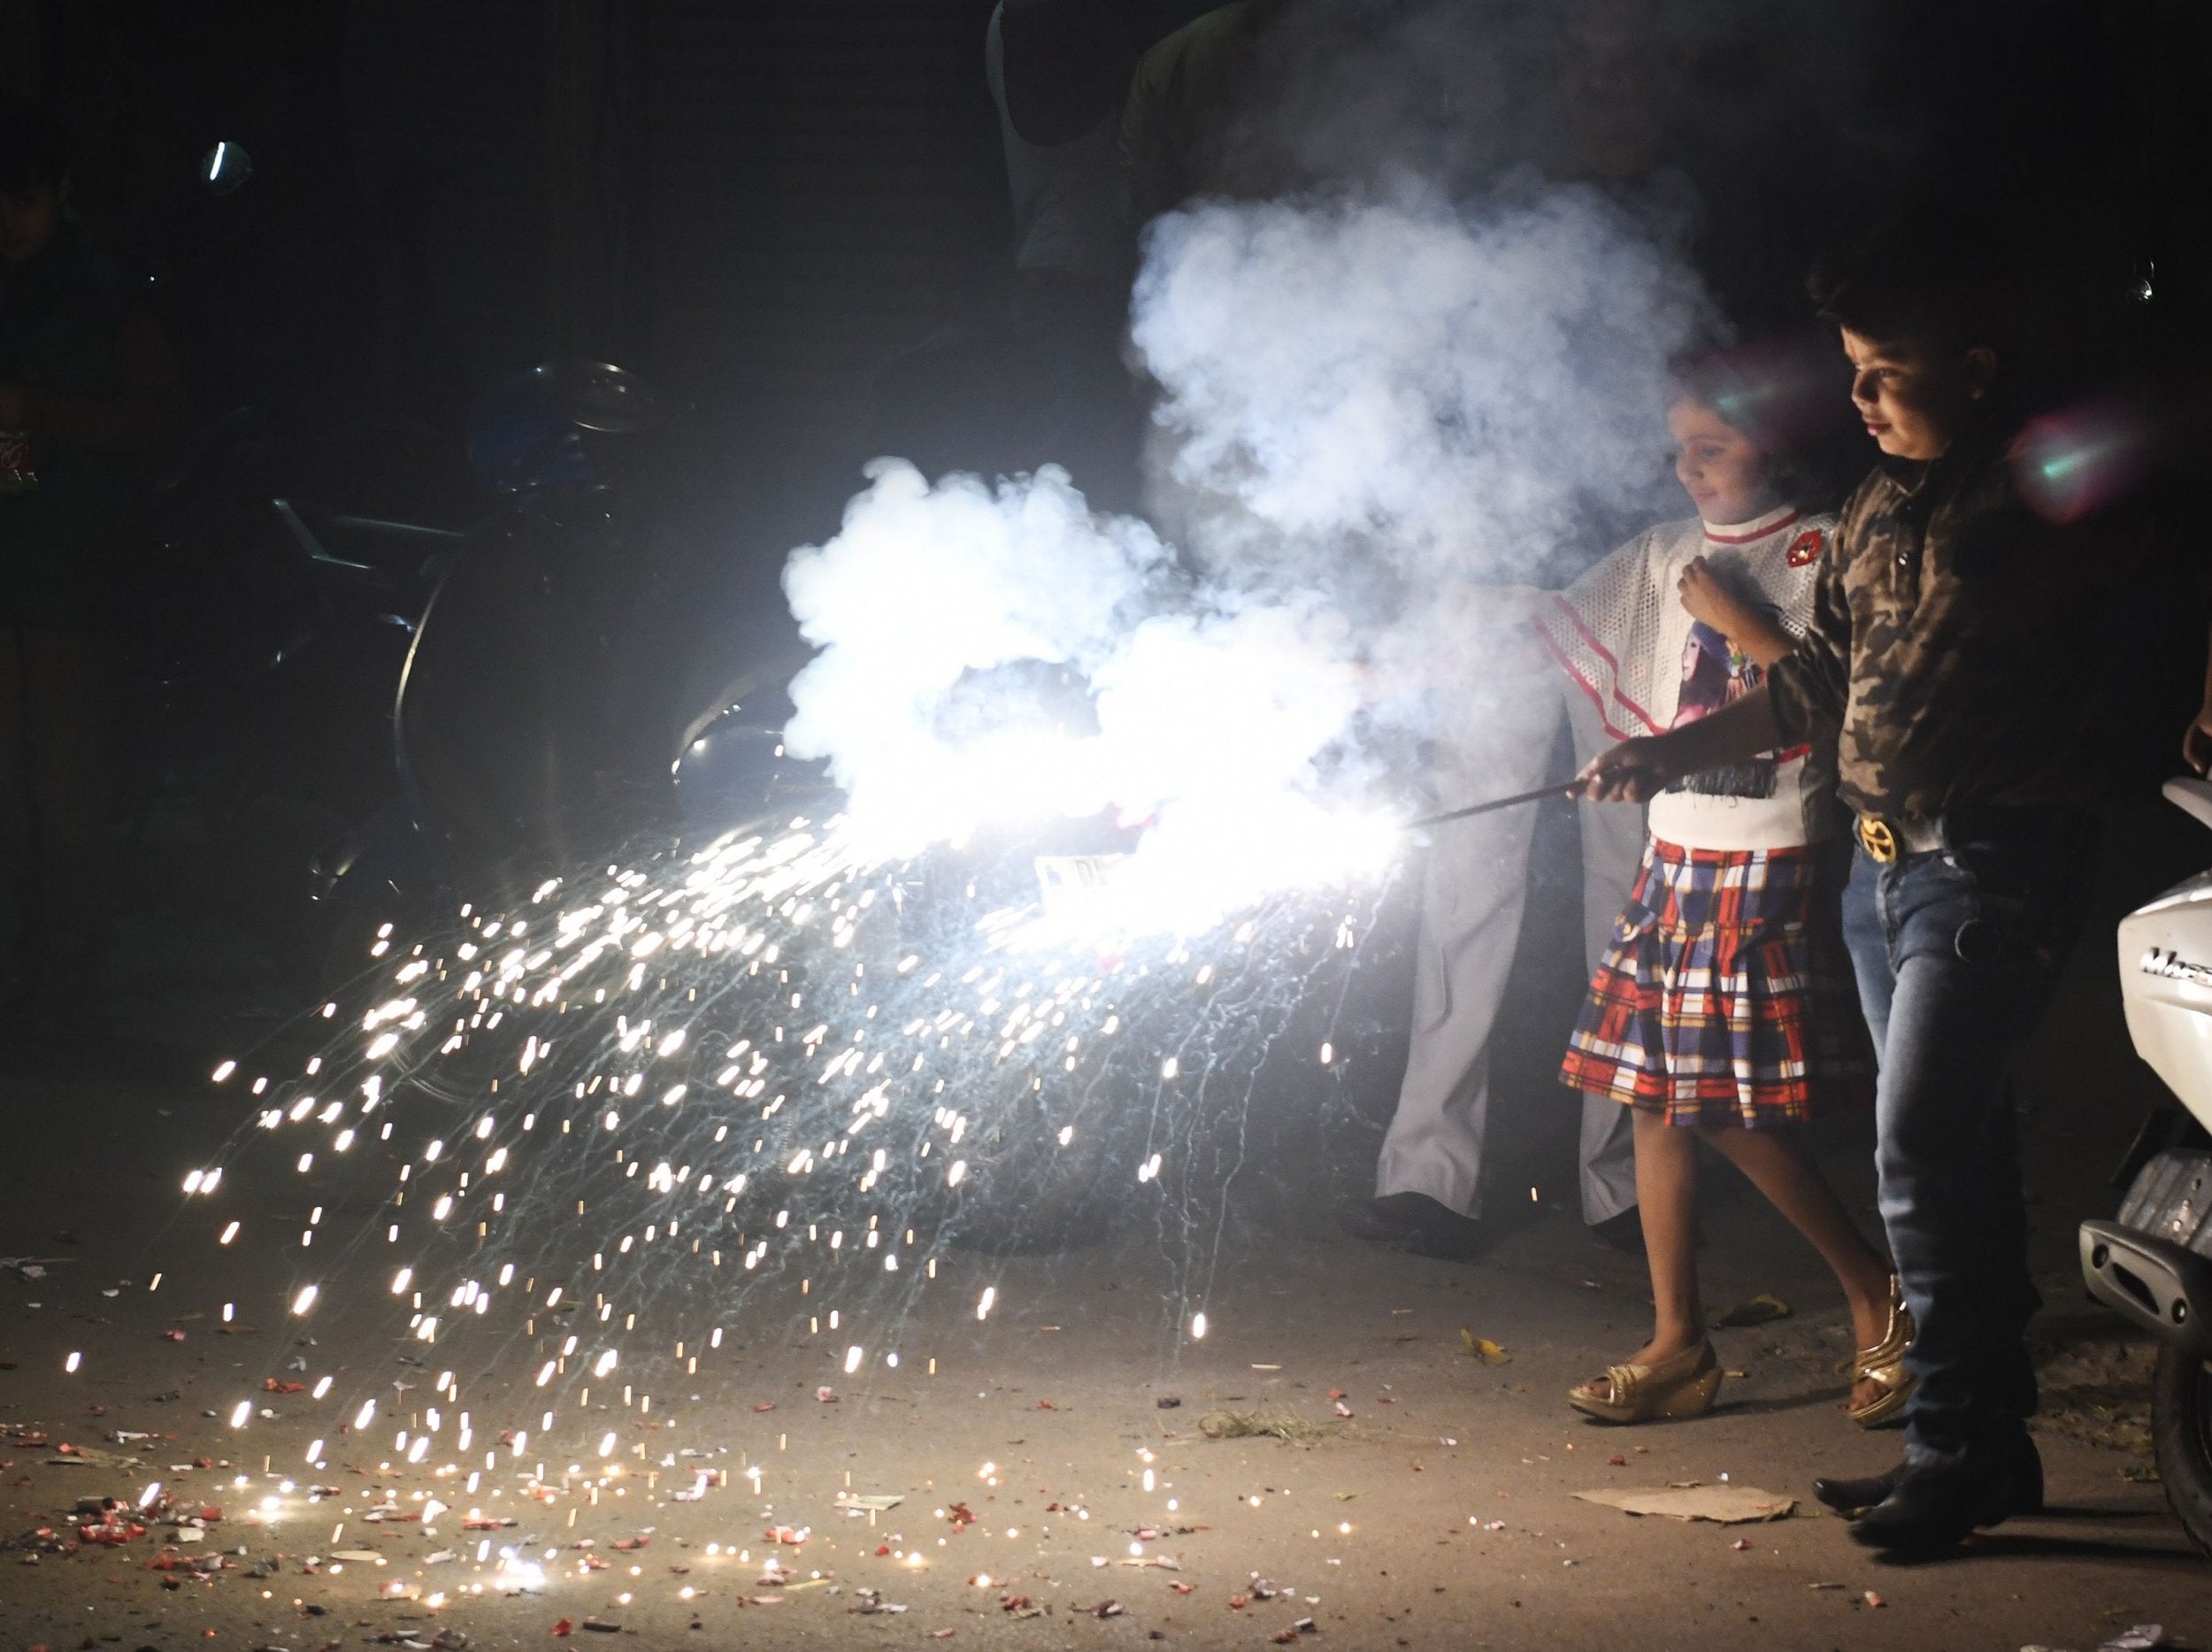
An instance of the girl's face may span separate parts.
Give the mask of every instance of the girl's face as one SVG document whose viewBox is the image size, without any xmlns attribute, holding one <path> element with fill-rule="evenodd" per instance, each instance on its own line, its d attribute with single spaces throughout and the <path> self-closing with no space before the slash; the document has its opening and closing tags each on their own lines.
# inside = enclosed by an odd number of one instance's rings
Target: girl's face
<svg viewBox="0 0 2212 1652">
<path fill-rule="evenodd" d="M 1678 401 L 1669 411 L 1668 424 L 1677 443 L 1676 474 L 1704 521 L 1718 526 L 1749 522 L 1785 502 L 1769 455 L 1755 442 L 1700 403 Z"/>
</svg>

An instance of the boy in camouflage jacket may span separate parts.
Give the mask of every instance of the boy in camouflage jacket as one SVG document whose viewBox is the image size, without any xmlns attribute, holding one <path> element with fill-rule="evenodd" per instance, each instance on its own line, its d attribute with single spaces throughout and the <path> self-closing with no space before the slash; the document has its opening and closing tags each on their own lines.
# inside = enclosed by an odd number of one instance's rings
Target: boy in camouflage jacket
<svg viewBox="0 0 2212 1652">
<path fill-rule="evenodd" d="M 1903 1463 L 1882 1477 L 1815 1483 L 1823 1502 L 1860 1512 L 1850 1531 L 1864 1545 L 1912 1556 L 1947 1553 L 1972 1529 L 2041 1507 L 2041 1466 L 2024 1425 L 2037 1396 L 2024 1333 L 2038 1300 L 2030 1280 L 2008 1064 L 2028 1035 L 2075 931 L 2093 850 L 2099 704 L 2070 660 L 2085 647 L 2098 597 L 2140 560 L 2115 513 L 2050 520 L 2022 492 L 2011 342 L 1988 242 L 1965 225 L 1925 220 L 1888 231 L 1820 294 L 1853 368 L 1851 396 L 1884 457 L 1847 503 L 1823 566 L 1810 630 L 1755 693 L 1689 726 L 1613 747 L 1583 771 L 1586 796 L 1640 801 L 1675 779 L 1789 741 L 1836 738 L 1840 797 L 1855 812 L 1861 852 L 1879 868 L 1877 899 L 1893 982 L 1877 1102 L 1881 1214 L 1917 1333 L 1905 1363 L 1914 1377 Z M 2212 672 L 2205 703 L 2184 740 L 2193 766 L 2212 761 Z"/>
</svg>

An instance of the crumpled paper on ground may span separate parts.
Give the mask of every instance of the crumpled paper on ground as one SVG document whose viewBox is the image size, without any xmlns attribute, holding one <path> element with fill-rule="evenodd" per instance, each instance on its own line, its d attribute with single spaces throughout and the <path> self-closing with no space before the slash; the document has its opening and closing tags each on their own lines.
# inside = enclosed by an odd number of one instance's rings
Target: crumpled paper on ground
<svg viewBox="0 0 2212 1652">
<path fill-rule="evenodd" d="M 1634 1515 L 1666 1517 L 1684 1521 L 1705 1520 L 1724 1525 L 1770 1522 L 1787 1518 L 1796 1507 L 1796 1500 L 1750 1486 L 1693 1484 L 1662 1487 L 1591 1490 L 1573 1493 L 1575 1498 Z"/>
<path fill-rule="evenodd" d="M 1469 1326 L 1463 1325 L 1460 1328 L 1460 1333 L 1468 1353 L 1488 1366 L 1501 1365 L 1510 1361 L 1511 1356 L 1493 1340 L 1476 1336 Z"/>
<path fill-rule="evenodd" d="M 2169 1645 L 2162 1624 L 2138 1625 L 2100 1644 L 2095 1652 L 2151 1652 Z M 2063 1652 L 2062 1648 L 2047 1647 L 2038 1642 L 2021 1648 L 2021 1652 Z"/>
</svg>

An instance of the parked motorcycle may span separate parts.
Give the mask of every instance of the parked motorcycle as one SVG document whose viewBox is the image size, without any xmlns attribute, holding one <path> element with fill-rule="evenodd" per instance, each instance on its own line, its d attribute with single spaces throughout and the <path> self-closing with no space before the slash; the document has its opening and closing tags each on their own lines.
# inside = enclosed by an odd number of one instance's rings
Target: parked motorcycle
<svg viewBox="0 0 2212 1652">
<path fill-rule="evenodd" d="M 282 969 L 303 945 L 296 869 L 311 848 L 374 803 L 389 746 L 388 685 L 403 660 L 436 558 L 455 536 L 430 526 L 319 506 L 303 493 L 319 469 L 281 416 L 249 408 L 211 423 L 192 453 L 180 457 L 150 496 L 150 550 L 133 583 L 119 703 L 118 820 L 140 904 L 193 922 L 219 920 L 273 949 Z M 219 908 L 197 910 L 219 889 Z"/>
<path fill-rule="evenodd" d="M 360 926 L 520 897 L 546 876 L 614 853 L 640 833 L 673 834 L 676 824 L 673 767 L 689 730 L 705 719 L 680 716 L 648 686 L 659 567 L 647 510 L 607 478 L 586 437 L 626 436 L 657 421 L 650 393 L 632 373 L 602 363 L 541 365 L 496 388 L 480 403 L 470 428 L 470 465 L 493 502 L 489 512 L 447 547 L 403 664 L 387 678 L 391 730 L 384 805 L 315 856 L 311 887 L 332 932 L 331 963 L 356 964 L 365 949 L 351 945 Z"/>
<path fill-rule="evenodd" d="M 2159 1340 L 2151 1410 L 2154 1456 L 2170 1505 L 2193 1542 L 2212 1554 L 2212 870 L 2171 888 L 2123 919 L 2117 936 L 2125 1020 L 2137 1052 L 2170 1088 L 2182 1106 L 2154 1116 L 2130 1161 L 2139 1163 L 2116 1218 L 2082 1223 L 2078 1247 L 2084 1276 L 2092 1295 Z M 2212 781 L 2178 779 L 2166 782 L 2164 795 L 2208 828 L 2212 828 Z"/>
<path fill-rule="evenodd" d="M 244 371 L 197 380 L 202 394 L 240 397 L 177 421 L 162 448 L 130 473 L 133 533 L 126 574 L 115 582 L 113 823 L 121 842 L 107 905 L 124 928 L 111 965 L 119 980 L 289 980 L 314 945 L 303 918 L 297 869 L 315 846 L 373 806 L 388 785 L 390 694 L 442 553 L 457 538 L 440 520 L 449 490 L 429 419 L 368 409 L 355 399 L 317 400 Z M 243 149 L 226 141 L 196 160 L 196 183 L 174 202 L 176 219 L 144 253 L 145 301 L 170 334 L 218 357 L 243 311 L 227 280 L 232 201 L 252 170 Z M 252 1002 L 251 1013 L 280 1013 L 281 993 Z"/>
</svg>

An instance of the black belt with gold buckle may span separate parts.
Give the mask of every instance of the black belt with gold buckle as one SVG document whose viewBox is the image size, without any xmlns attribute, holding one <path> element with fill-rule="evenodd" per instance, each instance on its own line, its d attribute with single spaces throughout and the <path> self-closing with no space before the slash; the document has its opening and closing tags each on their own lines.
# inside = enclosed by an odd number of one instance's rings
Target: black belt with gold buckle
<svg viewBox="0 0 2212 1652">
<path fill-rule="evenodd" d="M 2052 841 L 2094 843 L 2094 819 L 2079 810 L 2028 805 L 1965 804 L 1933 816 L 1858 816 L 1855 828 L 1858 842 L 1871 860 L 1886 865 L 1905 857 L 1957 848 L 1961 843 Z"/>
<path fill-rule="evenodd" d="M 1870 858 L 1878 864 L 1889 864 L 1905 855 L 1928 852 L 1943 847 L 1941 826 L 1939 820 L 1917 818 L 1889 818 L 1864 815 L 1858 817 L 1855 829 L 1858 841 Z"/>
</svg>

